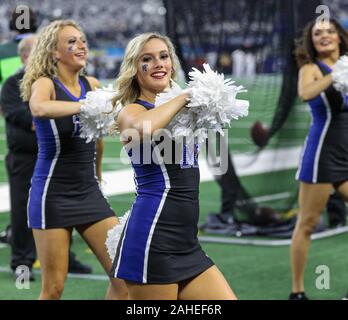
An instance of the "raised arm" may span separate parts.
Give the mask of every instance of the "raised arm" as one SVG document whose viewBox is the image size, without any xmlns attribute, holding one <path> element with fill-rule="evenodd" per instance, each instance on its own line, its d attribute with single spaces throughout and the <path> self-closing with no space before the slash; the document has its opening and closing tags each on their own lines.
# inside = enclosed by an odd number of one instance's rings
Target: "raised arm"
<svg viewBox="0 0 348 320">
<path fill-rule="evenodd" d="M 305 100 L 309 100 L 314 98 L 318 96 L 322 92 L 326 90 L 333 82 L 332 76 L 333 75 L 329 74 L 323 77 L 318 67 L 314 64 L 307 64 L 300 68 L 299 72 L 298 93 L 301 99 Z"/>
<path fill-rule="evenodd" d="M 94 77 L 89 76 L 87 77 L 86 77 L 88 81 L 91 86 L 92 90 L 95 90 L 96 88 L 100 88 L 100 84 L 98 80 Z"/>
<path fill-rule="evenodd" d="M 127 129 L 136 129 L 139 133 L 140 137 L 143 137 L 144 134 L 148 135 L 152 135 L 154 131 L 166 127 L 172 119 L 186 104 L 189 97 L 189 93 L 184 93 L 171 100 L 164 104 L 155 108 L 148 110 L 141 106 L 136 104 L 131 104 L 123 108 L 120 112 L 117 119 L 117 123 L 119 128 L 121 132 Z"/>
<path fill-rule="evenodd" d="M 35 81 L 32 86 L 32 92 L 29 104 L 33 117 L 44 118 L 57 118 L 74 115 L 80 112 L 81 103 L 77 102 L 65 101 L 54 101 L 54 87 L 53 83 L 51 79 L 42 77 Z"/>
</svg>

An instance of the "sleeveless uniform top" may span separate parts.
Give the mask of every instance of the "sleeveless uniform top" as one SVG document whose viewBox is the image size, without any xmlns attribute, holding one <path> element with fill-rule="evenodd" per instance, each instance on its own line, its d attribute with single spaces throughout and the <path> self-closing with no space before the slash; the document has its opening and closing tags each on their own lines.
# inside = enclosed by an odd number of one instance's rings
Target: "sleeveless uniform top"
<svg viewBox="0 0 348 320">
<path fill-rule="evenodd" d="M 142 143 L 138 151 L 128 150 L 134 172 L 134 178 L 136 186 L 136 198 L 119 242 L 115 259 L 113 265 L 112 275 L 119 278 L 139 283 L 175 283 L 195 276 L 213 265 L 212 261 L 206 256 L 198 242 L 199 194 L 199 171 L 197 159 L 198 148 L 190 162 L 187 151 L 184 146 L 182 161 L 178 163 L 170 163 L 160 162 L 161 151 L 158 144 L 153 142 Z M 145 101 L 138 100 L 135 102 L 150 110 L 153 105 Z M 147 147 L 150 152 L 150 156 L 147 163 L 143 160 Z M 139 153 L 141 157 L 135 157 L 135 152 Z M 173 141 L 172 150 L 177 147 Z M 174 160 L 175 154 L 170 158 Z"/>
<path fill-rule="evenodd" d="M 332 85 L 318 96 L 308 101 L 311 110 L 312 122 L 303 149 L 299 168 L 296 175 L 298 180 L 309 183 L 337 183 L 348 179 L 348 138 L 347 134 L 348 126 L 348 97 L 343 95 L 339 92 Z M 324 76 L 332 72 L 331 68 L 322 62 L 317 60 L 317 64 Z"/>
<path fill-rule="evenodd" d="M 114 215 L 99 187 L 95 169 L 95 142 L 86 143 L 86 140 L 79 137 L 79 117 L 75 115 L 53 119 L 39 118 L 33 118 L 35 126 L 39 149 L 37 162 L 34 170 L 28 204 L 28 215 L 29 227 L 39 229 L 69 227 L 97 221 Z M 86 93 L 92 89 L 86 77 L 80 77 L 79 81 L 81 88 L 81 97 L 74 97 L 57 78 L 53 80 L 56 94 L 56 100 L 69 101 L 78 101 L 84 98 Z"/>
</svg>

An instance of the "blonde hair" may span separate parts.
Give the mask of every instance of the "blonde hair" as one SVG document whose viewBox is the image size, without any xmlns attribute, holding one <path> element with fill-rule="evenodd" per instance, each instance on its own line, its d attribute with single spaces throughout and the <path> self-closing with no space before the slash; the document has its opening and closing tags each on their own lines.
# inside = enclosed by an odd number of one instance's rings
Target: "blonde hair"
<svg viewBox="0 0 348 320">
<path fill-rule="evenodd" d="M 57 49 L 58 37 L 59 33 L 64 27 L 69 26 L 74 27 L 82 33 L 83 32 L 79 25 L 73 20 L 57 20 L 52 22 L 44 28 L 39 33 L 37 41 L 30 54 L 27 65 L 25 68 L 25 73 L 20 85 L 21 95 L 24 101 L 29 101 L 31 94 L 31 87 L 34 82 L 41 77 L 47 77 L 51 79 L 58 76 L 56 62 L 54 57 L 54 53 Z"/>
<path fill-rule="evenodd" d="M 174 80 L 180 68 L 180 63 L 175 51 L 174 46 L 170 39 L 167 37 L 157 33 L 145 33 L 137 36 L 129 42 L 126 48 L 124 58 L 121 66 L 120 71 L 115 83 L 117 95 L 113 99 L 114 108 L 120 104 L 123 106 L 134 102 L 140 96 L 140 89 L 136 79 L 137 69 L 137 65 L 141 51 L 147 42 L 152 39 L 158 39 L 163 41 L 168 46 L 168 52 L 172 62 L 173 68 L 171 78 Z"/>
</svg>

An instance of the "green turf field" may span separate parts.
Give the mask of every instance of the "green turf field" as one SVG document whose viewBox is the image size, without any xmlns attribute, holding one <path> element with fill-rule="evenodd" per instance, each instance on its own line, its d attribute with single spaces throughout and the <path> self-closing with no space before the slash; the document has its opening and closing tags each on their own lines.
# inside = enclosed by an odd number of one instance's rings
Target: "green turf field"
<svg viewBox="0 0 348 320">
<path fill-rule="evenodd" d="M 289 246 L 275 247 L 259 247 L 243 245 L 234 245 L 212 244 L 203 243 L 204 249 L 220 268 L 240 299 L 286 299 L 290 289 Z M 311 298 L 318 299 L 340 299 L 348 289 L 348 281 L 345 273 L 348 260 L 346 252 L 348 235 L 344 234 L 326 239 L 314 241 L 310 252 L 309 263 L 306 275 L 306 290 Z M 249 133 L 250 127 L 256 119 L 270 125 L 278 96 L 279 84 L 279 78 L 270 76 L 243 82 L 250 91 L 239 98 L 250 99 L 250 114 L 247 118 L 233 122 L 229 134 L 229 146 L 232 154 L 251 154 L 257 150 L 251 141 Z M 289 205 L 289 198 L 272 198 L 272 195 L 288 192 L 291 197 L 296 193 L 295 168 L 241 177 L 242 183 L 254 197 L 271 196 L 261 205 L 267 205 L 281 211 Z M 79 259 L 93 266 L 96 279 L 84 279 L 68 278 L 63 299 L 102 299 L 108 282 L 102 277 L 103 271 L 84 243 L 78 235 L 74 235 L 73 249 Z M 303 104 L 298 104 L 285 124 L 282 131 L 272 139 L 267 149 L 282 148 L 300 146 L 303 142 L 310 119 L 308 111 Z M 36 299 L 39 293 L 39 274 L 29 290 L 21 290 L 17 289 L 8 270 L 9 260 L 9 247 L 0 247 L 0 299 Z M 220 205 L 220 192 L 218 186 L 214 181 L 202 183 L 200 187 L 201 223 L 209 212 L 218 212 Z M 121 146 L 116 137 L 107 137 L 105 141 L 105 147 L 103 171 L 111 171 L 128 168 L 125 164 L 120 163 L 119 158 Z M 134 194 L 122 194 L 108 198 L 116 214 L 122 214 L 129 209 L 134 198 Z M 330 269 L 330 290 L 318 290 L 315 286 L 317 275 L 315 271 L 318 265 L 327 265 Z M 6 177 L 3 160 L 6 153 L 3 119 L 0 123 L 0 183 L 6 183 Z M 0 213 L 0 231 L 4 229 L 10 217 L 8 213 Z"/>
<path fill-rule="evenodd" d="M 204 251 L 212 258 L 222 271 L 240 299 L 275 299 L 286 299 L 290 286 L 290 275 L 288 247 L 258 247 L 238 245 L 203 244 Z M 339 299 L 345 295 L 348 285 L 346 273 L 348 260 L 346 252 L 348 235 L 345 234 L 327 239 L 314 241 L 311 248 L 308 267 L 306 271 L 306 290 L 312 299 Z M 68 278 L 64 292 L 63 299 L 103 299 L 107 284 L 107 280 L 78 279 Z M 36 299 L 39 293 L 40 287 L 39 275 L 29 290 L 17 289 L 10 273 L 2 271 L 0 275 L 0 299 Z M 94 274 L 102 275 L 103 271 L 79 236 L 75 236 L 73 248 L 79 259 L 93 266 Z M 319 265 L 327 265 L 330 269 L 330 290 L 318 290 L 315 286 L 316 280 L 319 275 L 314 272 Z M 9 247 L 0 249 L 0 266 L 6 266 L 9 258 Z M 4 214 L 0 216 L 0 228 L 6 224 L 8 215 Z"/>
</svg>

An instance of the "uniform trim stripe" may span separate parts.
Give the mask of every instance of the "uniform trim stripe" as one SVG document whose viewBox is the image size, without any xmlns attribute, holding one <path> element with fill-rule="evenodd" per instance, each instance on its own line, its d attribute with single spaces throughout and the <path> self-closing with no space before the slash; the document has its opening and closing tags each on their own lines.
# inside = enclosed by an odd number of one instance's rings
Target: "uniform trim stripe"
<svg viewBox="0 0 348 320">
<path fill-rule="evenodd" d="M 302 181 L 309 183 L 317 183 L 318 179 L 319 166 L 324 142 L 332 120 L 332 114 L 329 102 L 325 93 L 323 92 L 314 99 L 309 102 L 311 108 L 312 122 L 301 153 L 299 167 L 296 174 L 296 179 Z"/>
<path fill-rule="evenodd" d="M 322 132 L 320 136 L 319 143 L 316 151 L 314 163 L 313 173 L 313 177 L 312 181 L 316 184 L 318 177 L 318 169 L 320 156 L 324 140 L 326 136 L 329 126 L 330 125 L 332 116 L 329 103 L 325 93 L 323 91 L 320 95 L 323 101 L 326 108 L 327 119 L 326 119 L 324 127 Z"/>
<path fill-rule="evenodd" d="M 154 235 L 156 225 L 164 206 L 170 186 L 168 174 L 164 165 L 156 164 L 147 165 L 138 167 L 132 163 L 135 175 L 136 184 L 138 179 L 148 173 L 150 168 L 152 178 L 155 177 L 153 181 L 156 186 L 154 189 L 151 183 L 141 187 L 141 192 L 137 194 L 136 200 L 132 206 L 131 212 L 125 227 L 119 243 L 114 263 L 115 267 L 114 277 L 125 278 L 140 283 L 148 283 L 147 274 L 150 252 L 151 242 Z M 153 148 L 154 153 L 158 158 L 158 148 Z M 141 228 L 137 231 L 136 240 L 134 242 L 134 234 L 141 224 Z M 139 214 L 139 211 L 144 211 L 144 214 Z M 144 182 L 140 181 L 140 185 Z"/>
<path fill-rule="evenodd" d="M 125 236 L 127 232 L 128 227 L 128 223 L 130 220 L 132 213 L 132 208 L 130 211 L 130 214 L 126 222 L 123 232 L 121 236 L 121 244 L 119 249 L 119 253 L 117 263 L 114 274 L 114 277 L 118 277 L 117 276 L 119 269 L 122 257 L 123 250 L 124 244 Z M 117 258 L 117 254 L 116 252 L 116 256 Z"/>
<path fill-rule="evenodd" d="M 54 136 L 56 148 L 56 151 L 54 157 L 50 166 L 49 174 L 48 175 L 45 184 L 41 201 L 41 225 L 42 229 L 45 229 L 46 223 L 46 215 L 45 208 L 47 191 L 51 180 L 52 175 L 60 153 L 61 149 L 60 141 L 58 131 L 54 120 L 50 119 L 51 128 Z"/>
<path fill-rule="evenodd" d="M 85 87 L 80 77 L 79 80 L 79 84 L 81 89 L 80 96 L 81 97 L 77 97 L 72 94 L 64 85 L 58 78 L 54 78 L 54 82 L 56 82 L 59 86 L 66 94 L 67 95 L 73 100 L 71 101 L 79 101 L 79 100 L 84 98 L 86 93 Z"/>
<path fill-rule="evenodd" d="M 32 188 L 32 179 L 31 179 L 29 192 L 28 194 L 27 209 L 27 224 L 28 228 L 31 228 L 30 221 L 30 216 L 29 211 L 30 203 Z"/>
<path fill-rule="evenodd" d="M 98 186 L 98 188 L 103 197 L 103 198 L 107 200 L 107 198 L 105 194 L 104 193 L 102 185 L 102 181 L 99 181 L 99 179 L 97 175 L 97 143 L 95 143 L 95 149 L 93 163 L 94 177 Z"/>
<path fill-rule="evenodd" d="M 301 177 L 300 176 L 302 170 L 303 164 L 303 160 L 305 155 L 305 151 L 307 148 L 308 141 L 308 137 L 307 135 L 302 151 L 301 150 L 300 160 L 300 164 L 295 176 L 297 180 Z"/>
<path fill-rule="evenodd" d="M 146 245 L 144 262 L 143 279 L 143 283 L 147 283 L 147 272 L 148 266 L 149 252 L 154 231 L 155 228 L 163 208 L 166 199 L 171 186 L 170 185 L 170 181 L 165 164 L 161 160 L 161 156 L 159 155 L 159 151 L 155 143 L 153 143 L 154 153 L 155 156 L 156 154 L 157 159 L 163 175 L 165 184 L 165 189 L 164 189 L 161 201 L 155 216 L 151 227 Z"/>
</svg>

